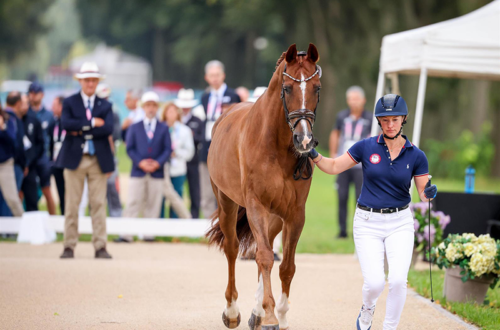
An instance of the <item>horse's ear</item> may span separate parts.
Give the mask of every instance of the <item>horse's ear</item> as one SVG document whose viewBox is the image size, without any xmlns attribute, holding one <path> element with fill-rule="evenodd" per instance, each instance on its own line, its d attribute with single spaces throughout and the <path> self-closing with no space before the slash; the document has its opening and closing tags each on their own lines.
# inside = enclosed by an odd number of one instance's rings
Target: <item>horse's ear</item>
<svg viewBox="0 0 500 330">
<path fill-rule="evenodd" d="M 315 45 L 311 43 L 310 42 L 309 47 L 307 53 L 307 57 L 314 63 L 316 63 L 318 61 L 320 57 L 317 49 Z"/>
<path fill-rule="evenodd" d="M 287 63 L 291 63 L 292 62 L 296 59 L 297 55 L 297 51 L 296 44 L 292 44 L 288 49 L 286 53 L 286 54 L 285 58 Z"/>
</svg>

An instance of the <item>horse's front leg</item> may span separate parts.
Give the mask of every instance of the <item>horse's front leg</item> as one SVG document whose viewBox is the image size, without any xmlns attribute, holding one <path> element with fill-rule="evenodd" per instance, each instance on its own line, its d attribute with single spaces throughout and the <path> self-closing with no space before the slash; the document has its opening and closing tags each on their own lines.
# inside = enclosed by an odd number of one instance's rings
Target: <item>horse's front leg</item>
<svg viewBox="0 0 500 330">
<path fill-rule="evenodd" d="M 280 266 L 280 278 L 282 282 L 282 293 L 277 308 L 280 330 L 284 330 L 289 328 L 286 314 L 289 309 L 289 296 L 291 283 L 294 276 L 296 267 L 295 264 L 295 259 L 296 247 L 302 231 L 305 221 L 305 209 L 295 212 L 292 218 L 285 219 L 283 226 L 283 260 Z"/>
<path fill-rule="evenodd" d="M 279 330 L 279 325 L 278 320 L 274 314 L 275 302 L 272 294 L 271 283 L 271 272 L 274 262 L 274 255 L 269 240 L 269 235 L 270 215 L 268 210 L 256 199 L 250 199 L 247 203 L 247 212 L 251 228 L 255 239 L 257 243 L 256 261 L 258 266 L 259 282 L 256 296 L 257 304 L 253 311 L 252 315 L 249 321 L 249 326 L 251 330 L 255 330 L 259 329 L 266 330 Z"/>
</svg>

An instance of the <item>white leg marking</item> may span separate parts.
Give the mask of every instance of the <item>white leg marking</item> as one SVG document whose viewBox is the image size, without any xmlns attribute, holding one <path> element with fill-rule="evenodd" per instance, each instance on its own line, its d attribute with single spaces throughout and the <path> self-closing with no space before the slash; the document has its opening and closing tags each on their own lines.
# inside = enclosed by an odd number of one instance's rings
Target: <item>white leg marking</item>
<svg viewBox="0 0 500 330">
<path fill-rule="evenodd" d="M 238 317 L 239 313 L 239 308 L 235 300 L 232 300 L 230 306 L 226 306 L 225 310 L 225 314 L 228 318 L 232 319 L 236 319 Z"/>
<path fill-rule="evenodd" d="M 259 278 L 259 283 L 258 288 L 255 295 L 255 300 L 256 298 L 257 303 L 254 309 L 254 313 L 258 316 L 264 317 L 265 316 L 265 312 L 262 305 L 263 303 L 264 293 L 263 278 L 262 273 Z"/>
<path fill-rule="evenodd" d="M 287 313 L 289 309 L 288 298 L 286 294 L 284 293 L 283 292 L 278 303 L 277 307 L 278 317 L 280 329 L 287 329 L 288 327 L 288 323 L 286 317 L 286 313 Z"/>
</svg>

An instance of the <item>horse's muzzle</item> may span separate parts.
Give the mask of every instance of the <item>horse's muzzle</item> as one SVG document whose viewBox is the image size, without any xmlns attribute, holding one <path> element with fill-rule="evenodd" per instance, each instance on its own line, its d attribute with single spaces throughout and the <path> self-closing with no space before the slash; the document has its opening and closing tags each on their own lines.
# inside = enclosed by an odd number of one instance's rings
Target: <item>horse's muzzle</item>
<svg viewBox="0 0 500 330">
<path fill-rule="evenodd" d="M 307 134 L 299 133 L 295 133 L 293 136 L 293 142 L 296 149 L 301 153 L 308 153 L 313 147 L 314 139 L 313 135 L 309 133 Z"/>
</svg>

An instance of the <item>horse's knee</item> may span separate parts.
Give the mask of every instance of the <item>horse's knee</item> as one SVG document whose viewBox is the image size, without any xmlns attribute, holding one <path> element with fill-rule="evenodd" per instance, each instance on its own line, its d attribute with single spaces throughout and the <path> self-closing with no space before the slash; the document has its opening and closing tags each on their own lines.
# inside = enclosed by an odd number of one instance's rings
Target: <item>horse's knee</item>
<svg viewBox="0 0 500 330">
<path fill-rule="evenodd" d="M 271 249 L 267 250 L 268 249 L 264 250 L 258 250 L 256 254 L 256 260 L 258 264 L 262 271 L 269 271 L 272 269 L 274 262 L 274 255 Z"/>
</svg>

